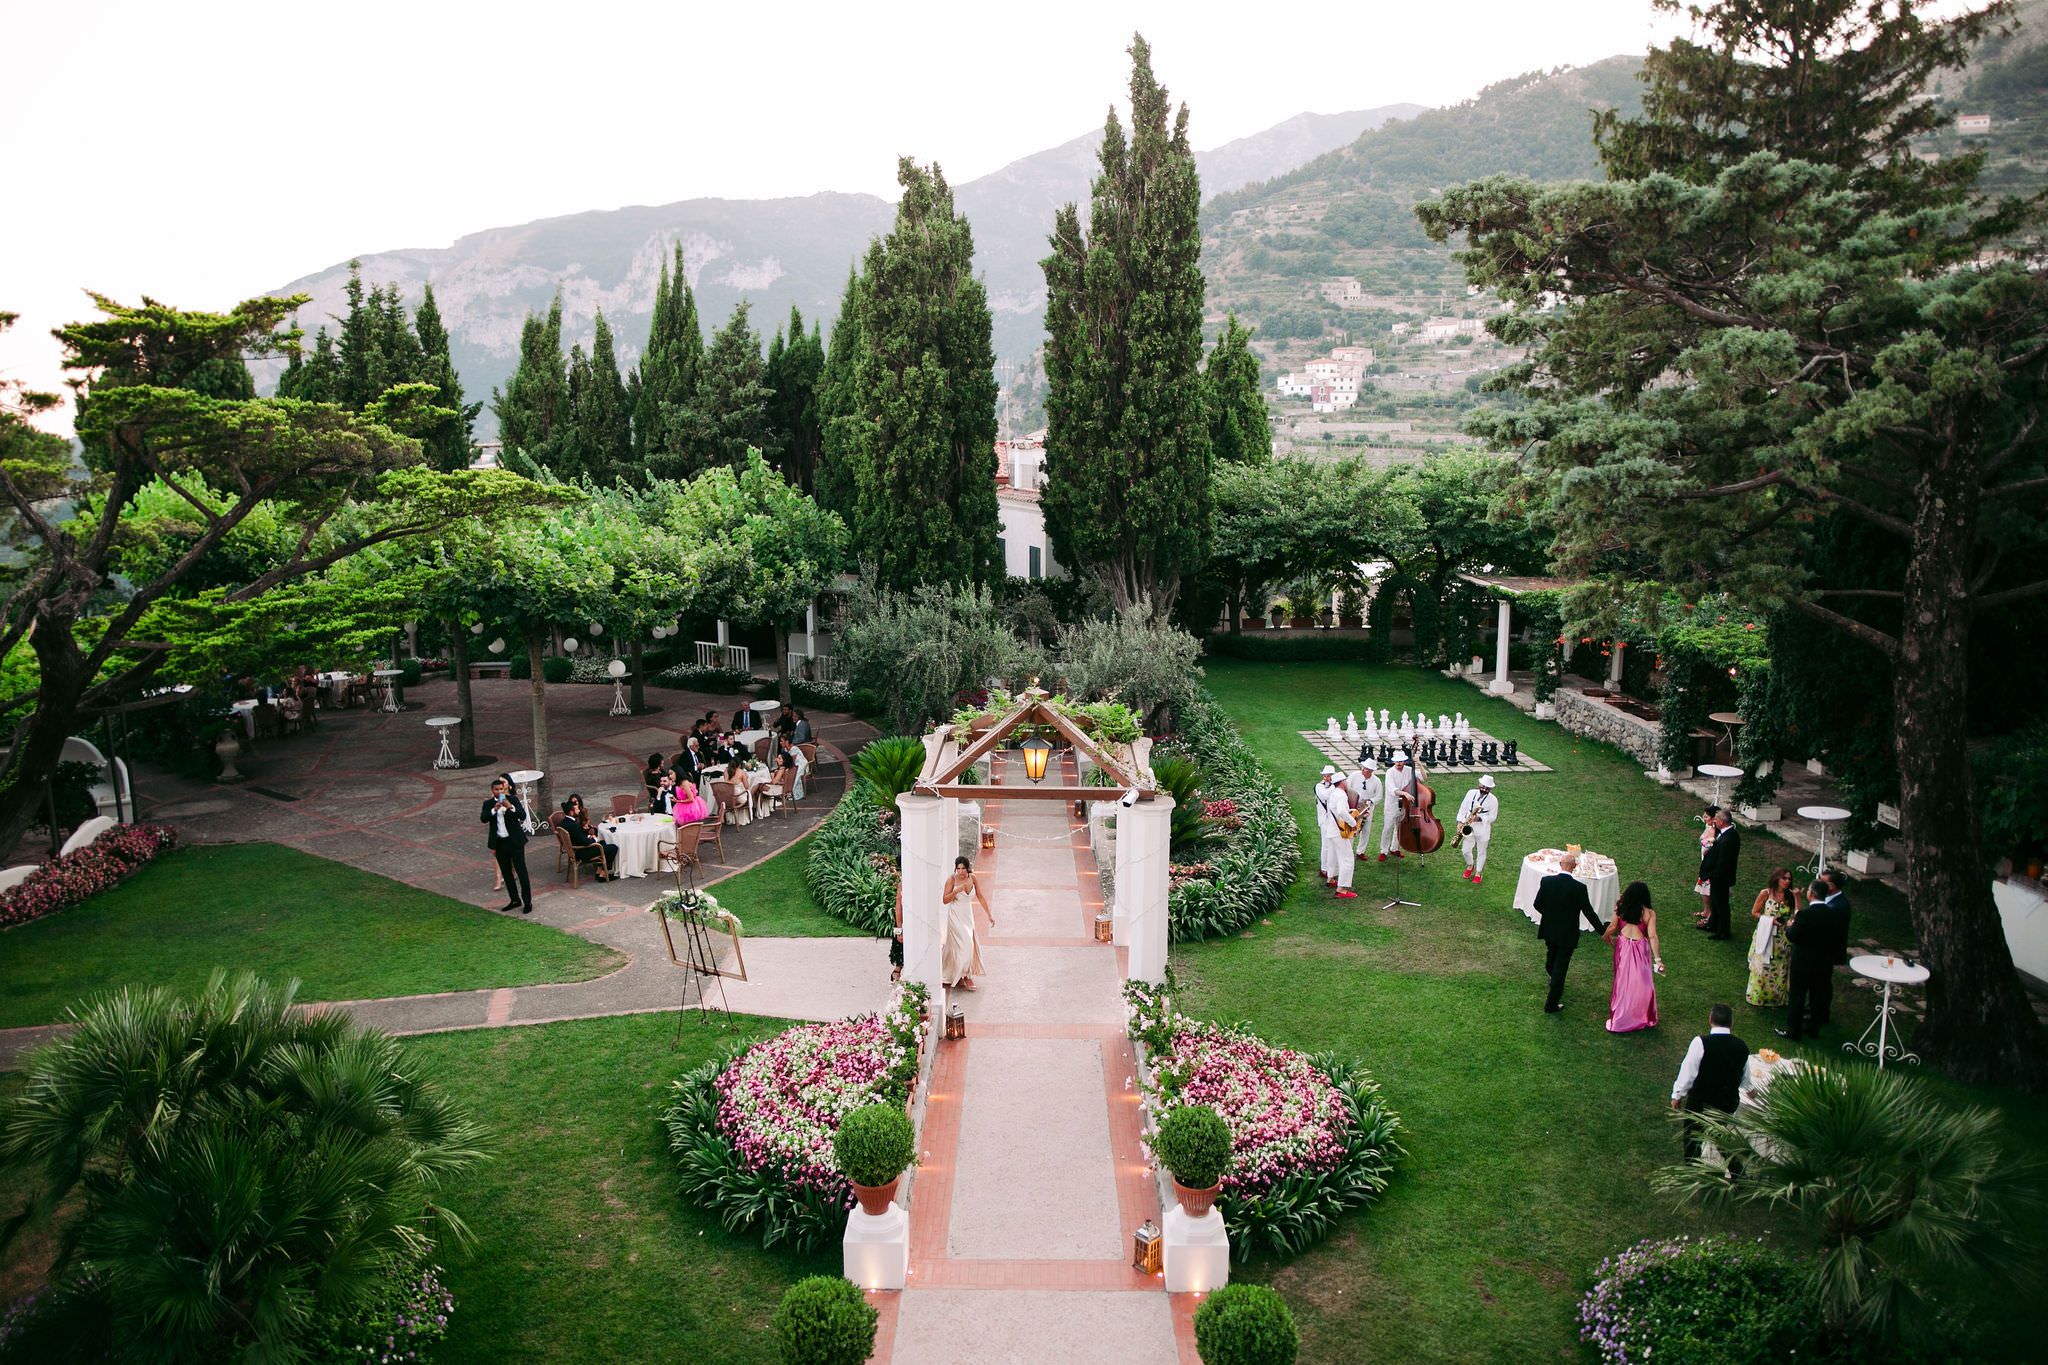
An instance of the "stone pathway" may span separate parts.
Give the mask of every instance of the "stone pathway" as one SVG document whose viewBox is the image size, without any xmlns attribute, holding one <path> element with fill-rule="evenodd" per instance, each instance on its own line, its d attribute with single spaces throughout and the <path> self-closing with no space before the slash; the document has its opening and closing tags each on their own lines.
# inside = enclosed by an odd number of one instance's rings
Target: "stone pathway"
<svg viewBox="0 0 2048 1365">
<path fill-rule="evenodd" d="M 1057 802 L 993 802 L 984 818 L 998 829 L 996 850 L 981 853 L 978 867 L 995 920 L 983 923 L 981 990 L 951 994 L 966 1016 L 967 1038 L 938 1044 L 931 1070 L 920 1161 L 910 1192 L 910 1286 L 899 1295 L 874 1294 L 885 1324 L 875 1360 L 920 1365 L 971 1359 L 990 1365 L 1047 1361 L 1157 1365 L 1194 1362 L 1190 1303 L 1164 1293 L 1159 1280 L 1129 1268 L 1131 1235 L 1142 1221 L 1161 1217 L 1157 1189 L 1141 1153 L 1135 1057 L 1124 1031 L 1121 952 L 1092 938 L 1101 891 L 1084 824 Z"/>
</svg>

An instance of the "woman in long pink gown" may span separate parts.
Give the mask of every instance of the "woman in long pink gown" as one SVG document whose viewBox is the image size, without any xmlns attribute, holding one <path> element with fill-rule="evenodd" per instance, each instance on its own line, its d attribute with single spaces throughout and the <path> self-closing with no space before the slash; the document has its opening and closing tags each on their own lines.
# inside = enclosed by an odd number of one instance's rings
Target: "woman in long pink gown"
<svg viewBox="0 0 2048 1365">
<path fill-rule="evenodd" d="M 1662 964 L 1649 888 L 1640 880 L 1623 889 L 1615 914 L 1604 934 L 1614 945 L 1614 971 L 1607 1031 L 1619 1033 L 1654 1027 L 1658 1021 L 1654 977 Z"/>
</svg>

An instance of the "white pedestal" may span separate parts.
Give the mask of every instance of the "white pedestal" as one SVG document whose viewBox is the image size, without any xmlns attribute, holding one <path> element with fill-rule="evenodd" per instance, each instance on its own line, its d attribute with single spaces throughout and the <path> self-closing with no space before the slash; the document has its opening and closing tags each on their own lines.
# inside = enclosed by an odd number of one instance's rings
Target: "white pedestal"
<svg viewBox="0 0 2048 1365">
<path fill-rule="evenodd" d="M 906 1286 L 909 1254 L 909 1224 L 907 1212 L 892 1200 L 884 1215 L 868 1215 L 857 1207 L 850 1211 L 843 1241 L 843 1275 L 862 1290 L 901 1290 Z"/>
<path fill-rule="evenodd" d="M 980 803 L 963 801 L 958 804 L 959 817 L 958 846 L 960 855 L 969 858 L 971 863 L 976 860 L 980 847 L 981 820 L 982 808 Z"/>
<path fill-rule="evenodd" d="M 1176 1203 L 1163 1217 L 1163 1265 L 1165 1289 L 1170 1293 L 1210 1293 L 1222 1288 L 1229 1283 L 1230 1250 L 1228 1236 L 1221 1214 L 1213 1207 L 1200 1220 L 1190 1216 Z"/>
<path fill-rule="evenodd" d="M 1538 719 L 1551 719 L 1555 717 L 1556 707 L 1554 703 L 1549 701 L 1540 701 L 1533 704 L 1532 715 Z"/>
<path fill-rule="evenodd" d="M 1759 806 L 1745 805 L 1739 806 L 1739 812 L 1745 820 L 1754 823 L 1767 823 L 1782 820 L 1783 816 L 1781 808 L 1774 804 Z"/>
<path fill-rule="evenodd" d="M 1116 866 L 1115 942 L 1127 946 L 1126 979 L 1161 984 L 1165 978 L 1169 937 L 1169 867 L 1170 821 L 1175 802 L 1171 796 L 1162 794 L 1119 812 Z"/>
<path fill-rule="evenodd" d="M 1817 759 L 1807 759 L 1804 764 L 1809 773 L 1818 776 L 1826 776 L 1827 771 L 1822 761 Z"/>
<path fill-rule="evenodd" d="M 1678 778 L 1665 766 L 1659 765 L 1656 769 L 1646 774 L 1661 785 L 1669 787 L 1676 784 Z"/>
<path fill-rule="evenodd" d="M 1878 875 L 1887 874 L 1895 870 L 1896 864 L 1892 859 L 1881 853 L 1853 850 L 1844 855 L 1844 861 L 1851 870 L 1859 874 L 1870 875 Z"/>
<path fill-rule="evenodd" d="M 1496 678 L 1489 682 L 1487 690 L 1493 694 L 1502 695 L 1512 694 L 1515 689 L 1512 680 L 1503 678 Z"/>
</svg>

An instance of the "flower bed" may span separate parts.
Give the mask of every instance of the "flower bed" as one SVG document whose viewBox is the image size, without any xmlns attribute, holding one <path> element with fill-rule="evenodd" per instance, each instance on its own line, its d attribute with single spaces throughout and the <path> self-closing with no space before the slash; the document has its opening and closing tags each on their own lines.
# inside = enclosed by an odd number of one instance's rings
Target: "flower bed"
<svg viewBox="0 0 2048 1365">
<path fill-rule="evenodd" d="M 1731 1238 L 1680 1239 L 1646 1239 L 1600 1264 L 1596 1283 L 1579 1304 L 1581 1336 L 1607 1365 L 1672 1362 L 1676 1365 L 1746 1365 L 1816 1356 L 1818 1310 L 1793 1259 L 1762 1244 Z"/>
<path fill-rule="evenodd" d="M 1124 991 L 1132 1012 L 1130 1033 L 1145 1049 L 1150 1069 L 1145 1092 L 1154 1123 L 1181 1105 L 1213 1107 L 1231 1130 L 1233 1155 L 1217 1201 L 1240 1259 L 1258 1248 L 1293 1256 L 1322 1238 L 1344 1212 L 1368 1204 L 1383 1192 L 1394 1160 L 1403 1153 L 1395 1138 L 1400 1122 L 1378 1097 L 1378 1086 L 1367 1073 L 1328 1054 L 1311 1055 L 1272 1046 L 1246 1028 L 1196 1021 L 1171 1011 L 1170 996 L 1175 984 L 1170 972 L 1165 991 L 1134 981 Z"/>
<path fill-rule="evenodd" d="M 46 862 L 16 887 L 0 893 L 0 928 L 9 928 L 74 906 L 118 884 L 178 842 L 175 828 L 162 824 L 118 825 L 75 853 Z"/>
<path fill-rule="evenodd" d="M 1226 807 L 1229 815 L 1218 819 L 1219 840 L 1204 851 L 1204 861 L 1214 869 L 1209 877 L 1178 880 L 1169 889 L 1170 934 L 1178 942 L 1233 934 L 1279 906 L 1294 880 L 1299 856 L 1299 837 L 1291 809 L 1224 712 L 1204 691 L 1198 690 L 1176 707 L 1177 743 L 1198 765 L 1210 807 Z"/>
<path fill-rule="evenodd" d="M 874 1101 L 907 1104 L 916 1082 L 919 1048 L 926 1027 L 927 993 L 921 985 L 901 985 L 888 1012 L 800 1026 L 698 1068 L 676 1084 L 663 1120 L 687 1196 L 718 1213 L 728 1229 L 761 1231 L 764 1247 L 783 1242 L 806 1249 L 840 1235 L 854 1195 L 835 1161 L 832 1138 L 843 1115 Z"/>
</svg>

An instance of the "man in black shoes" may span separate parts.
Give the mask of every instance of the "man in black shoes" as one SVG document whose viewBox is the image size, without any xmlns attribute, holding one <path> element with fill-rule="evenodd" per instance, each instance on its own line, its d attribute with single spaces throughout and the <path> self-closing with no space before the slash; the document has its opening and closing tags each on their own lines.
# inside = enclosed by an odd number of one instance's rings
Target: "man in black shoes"
<svg viewBox="0 0 2048 1365">
<path fill-rule="evenodd" d="M 1745 1081 L 1749 1050 L 1746 1044 L 1732 1034 L 1732 1010 L 1727 1004 L 1717 1003 L 1711 1007 L 1709 1033 L 1692 1038 L 1671 1093 L 1671 1108 L 1696 1113 L 1706 1110 L 1726 1114 L 1735 1113 Z M 1690 1118 L 1685 1122 L 1683 1149 L 1687 1162 L 1699 1156 L 1698 1123 Z"/>
<path fill-rule="evenodd" d="M 1788 920 L 1783 929 L 1791 945 L 1787 1003 L 1787 1027 L 1775 1031 L 1779 1036 L 1795 1042 L 1818 1033 L 1830 1020 L 1834 968 L 1846 959 L 1850 909 L 1838 874 L 1831 870 L 1821 873 L 1811 887 L 1807 903 Z"/>
<path fill-rule="evenodd" d="M 1593 910 L 1586 887 L 1573 874 L 1578 862 L 1578 854 L 1567 852 L 1561 862 L 1561 871 L 1541 879 L 1533 904 L 1539 915 L 1538 938 L 1546 944 L 1546 970 L 1550 983 L 1544 1011 L 1554 1013 L 1562 1009 L 1561 998 L 1565 977 L 1580 937 L 1581 918 L 1598 934 L 1605 927 Z"/>
<path fill-rule="evenodd" d="M 1714 844 L 1703 855 L 1698 878 L 1709 886 L 1709 919 L 1705 928 L 1711 938 L 1722 941 L 1730 938 L 1730 894 L 1736 877 L 1740 848 L 1740 834 L 1733 824 L 1732 815 L 1724 808 L 1715 815 L 1718 831 Z"/>
<path fill-rule="evenodd" d="M 517 909 L 527 914 L 532 913 L 530 879 L 525 859 L 527 813 L 507 774 L 501 774 L 492 782 L 491 795 L 483 804 L 480 819 L 488 827 L 487 844 L 495 856 L 510 901 L 501 910 L 507 912 Z"/>
</svg>

